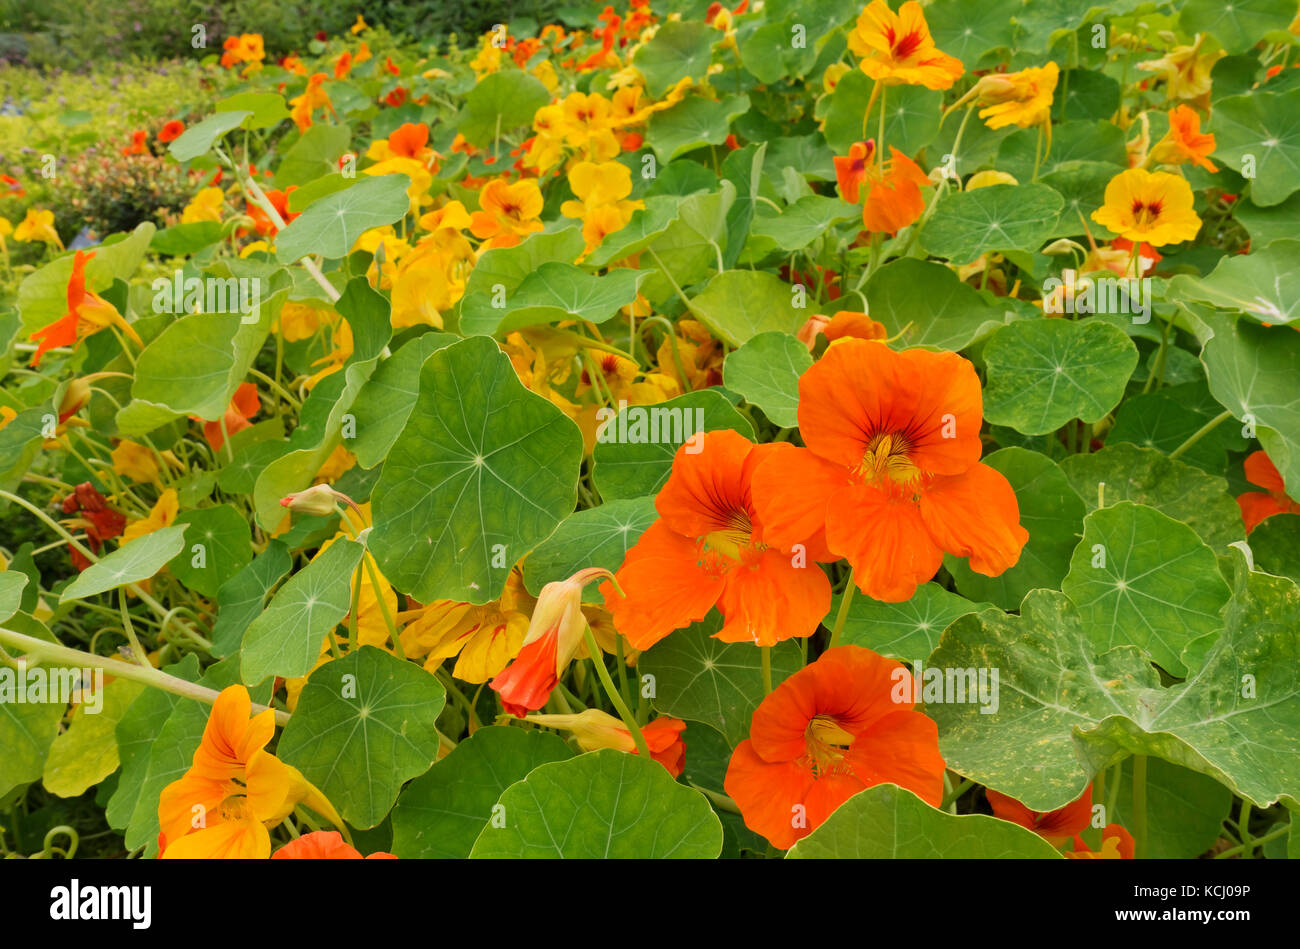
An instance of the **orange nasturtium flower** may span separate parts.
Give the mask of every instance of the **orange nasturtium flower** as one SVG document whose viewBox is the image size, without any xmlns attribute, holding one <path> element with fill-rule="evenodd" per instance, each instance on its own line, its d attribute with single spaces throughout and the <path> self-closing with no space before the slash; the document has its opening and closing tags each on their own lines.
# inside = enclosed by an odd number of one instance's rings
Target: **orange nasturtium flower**
<svg viewBox="0 0 1300 949">
<path fill-rule="evenodd" d="M 672 632 L 704 618 L 716 604 L 726 621 L 714 637 L 726 642 L 750 642 L 766 647 L 792 637 L 812 635 L 830 608 L 831 587 L 824 572 L 808 560 L 831 559 L 820 546 L 791 553 L 792 545 L 776 543 L 766 533 L 766 522 L 756 511 L 751 496 L 751 476 L 765 459 L 791 454 L 795 448 L 784 443 L 757 446 L 735 431 L 723 430 L 695 435 L 677 450 L 671 475 L 655 500 L 659 517 L 628 552 L 616 576 L 622 595 L 609 583 L 601 588 L 616 627 L 636 649 L 645 650 Z"/>
<path fill-rule="evenodd" d="M 179 137 L 185 130 L 185 126 L 183 122 L 179 120 L 170 120 L 163 125 L 157 136 L 159 142 L 164 144 L 169 143 Z"/>
<path fill-rule="evenodd" d="M 1096 852 L 1090 850 L 1080 835 L 1074 836 L 1074 849 L 1063 854 L 1066 858 L 1087 859 L 1134 859 L 1135 841 L 1125 828 L 1117 824 L 1108 824 L 1103 830 L 1102 835 L 1103 841 L 1101 850 Z"/>
<path fill-rule="evenodd" d="M 541 590 L 521 649 L 511 665 L 492 679 L 490 687 L 498 693 L 506 711 L 520 718 L 544 706 L 567 666 L 577 654 L 583 642 L 588 621 L 582 610 L 582 591 L 587 584 L 599 578 L 612 576 L 608 570 L 593 567 L 581 570 L 566 580 L 549 582 Z"/>
<path fill-rule="evenodd" d="M 891 146 L 891 157 L 881 168 L 874 162 L 875 146 L 874 139 L 863 143 L 853 143 L 848 158 L 834 157 L 840 195 L 846 201 L 859 204 L 865 187 L 866 195 L 863 210 L 863 228 L 874 233 L 894 233 L 915 222 L 924 211 L 925 202 L 920 188 L 930 183 L 928 176 L 907 156 Z"/>
<path fill-rule="evenodd" d="M 306 88 L 302 94 L 289 100 L 292 117 L 300 132 L 311 126 L 313 113 L 318 108 L 325 108 L 334 114 L 331 98 L 323 87 L 324 82 L 329 78 L 327 74 L 318 72 L 310 76 Z"/>
<path fill-rule="evenodd" d="M 512 184 L 498 177 L 485 185 L 480 194 L 480 209 L 471 216 L 471 232 L 480 239 L 488 239 L 487 248 L 503 248 L 515 246 L 527 235 L 544 229 L 539 217 L 545 203 L 535 179 L 524 179 Z"/>
<path fill-rule="evenodd" d="M 1091 213 L 1093 220 L 1128 240 L 1143 242 L 1155 247 L 1194 238 L 1203 223 L 1193 208 L 1193 196 L 1190 186 L 1184 178 L 1167 172 L 1150 172 L 1140 168 L 1131 168 L 1116 175 L 1106 186 L 1104 205 Z"/>
<path fill-rule="evenodd" d="M 136 155 L 148 153 L 147 140 L 147 132 L 143 130 L 135 130 L 132 134 L 131 143 L 120 150 L 123 155 Z"/>
<path fill-rule="evenodd" d="M 527 721 L 549 727 L 566 729 L 573 732 L 581 749 L 586 753 L 604 748 L 612 748 L 628 753 L 639 754 L 635 741 L 626 725 L 619 719 L 599 709 L 591 708 L 577 714 L 527 715 Z M 659 762 L 676 778 L 683 772 L 685 745 L 681 737 L 686 725 L 685 721 L 661 715 L 641 729 L 652 759 Z"/>
<path fill-rule="evenodd" d="M 857 311 L 838 311 L 831 317 L 815 313 L 796 334 L 796 338 L 808 347 L 810 352 L 814 350 L 818 336 L 824 336 L 829 341 L 845 338 L 875 339 L 884 340 L 889 334 L 885 327 L 878 322 L 873 320 L 865 313 Z"/>
<path fill-rule="evenodd" d="M 828 649 L 819 659 L 782 682 L 754 711 L 750 734 L 732 753 L 723 788 L 739 807 L 746 825 L 779 849 L 787 849 L 822 823 L 839 806 L 856 793 L 881 783 L 895 783 L 937 807 L 942 801 L 945 764 L 939 750 L 936 723 L 895 696 L 911 693 L 911 675 L 903 665 L 864 648 L 850 645 Z"/>
<path fill-rule="evenodd" d="M 271 842 L 268 828 L 281 823 L 300 802 L 340 827 L 343 821 L 326 798 L 295 769 L 264 750 L 274 733 L 274 713 L 270 708 L 250 718 L 251 699 L 242 684 L 223 689 L 214 705 L 189 771 L 162 791 L 159 803 L 159 845 L 161 858 L 270 858 Z"/>
<path fill-rule="evenodd" d="M 255 383 L 242 383 L 236 391 L 224 414 L 223 420 L 211 421 L 204 421 L 203 430 L 205 438 L 214 452 L 219 452 L 223 446 L 226 438 L 251 426 L 250 420 L 261 408 Z M 224 421 L 225 432 L 222 431 L 222 421 Z"/>
<path fill-rule="evenodd" d="M 872 79 L 890 84 L 922 85 L 931 90 L 947 90 L 965 72 L 961 60 L 937 50 L 921 6 L 916 0 L 906 0 L 895 14 L 884 0 L 873 0 L 862 12 L 848 38 L 849 49 L 861 59 L 860 68 Z"/>
<path fill-rule="evenodd" d="M 1216 173 L 1219 169 L 1207 157 L 1216 149 L 1216 139 L 1214 133 L 1202 133 L 1200 115 L 1189 106 L 1180 104 L 1169 113 L 1170 128 L 1164 137 L 1154 145 L 1149 153 L 1149 161 L 1164 164 L 1179 164 L 1190 162 L 1203 168 L 1210 173 Z"/>
<path fill-rule="evenodd" d="M 1092 812 L 1091 794 L 1092 789 L 1090 784 L 1078 799 L 1062 808 L 1048 812 L 1033 811 L 1014 798 L 991 789 L 986 789 L 986 797 L 996 817 L 1019 825 L 1038 834 L 1055 846 L 1060 846 L 1088 827 Z"/>
<path fill-rule="evenodd" d="M 32 367 L 37 366 L 44 353 L 58 346 L 74 346 L 83 339 L 111 325 L 120 329 L 138 345 L 143 347 L 143 342 L 135 330 L 118 312 L 114 306 L 86 288 L 85 266 L 96 254 L 77 250 L 75 255 L 66 293 L 68 310 L 63 317 L 31 333 L 30 339 L 41 340 L 32 361 Z"/>
<path fill-rule="evenodd" d="M 1284 479 L 1265 451 L 1255 451 L 1245 459 L 1244 466 L 1247 481 L 1264 488 L 1265 492 L 1246 492 L 1237 497 L 1237 501 L 1242 513 L 1247 533 L 1251 532 L 1263 520 L 1275 514 L 1284 513 L 1300 514 L 1300 504 L 1287 495 Z"/>
<path fill-rule="evenodd" d="M 358 850 L 348 844 L 337 831 L 314 831 L 301 836 L 277 850 L 271 855 L 272 859 L 397 859 L 395 855 L 387 852 L 379 851 L 364 857 Z"/>
<path fill-rule="evenodd" d="M 1016 563 L 1029 534 L 1020 524 L 1016 495 L 1004 475 L 981 462 L 982 393 L 971 362 L 954 353 L 914 349 L 897 353 L 878 341 L 847 339 L 837 342 L 800 378 L 799 423 L 806 447 L 771 454 L 753 473 L 753 498 L 768 541 L 785 549 L 796 543 L 822 545 L 851 562 L 859 589 L 879 601 L 902 602 L 939 570 L 944 552 L 968 558 L 972 571 L 996 577 Z"/>
</svg>

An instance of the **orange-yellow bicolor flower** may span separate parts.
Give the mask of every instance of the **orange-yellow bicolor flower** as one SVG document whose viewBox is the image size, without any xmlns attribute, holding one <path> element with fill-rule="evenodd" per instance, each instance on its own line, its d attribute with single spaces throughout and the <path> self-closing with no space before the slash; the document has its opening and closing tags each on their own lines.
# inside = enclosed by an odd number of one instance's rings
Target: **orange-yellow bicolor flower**
<svg viewBox="0 0 1300 949">
<path fill-rule="evenodd" d="M 37 366 L 43 354 L 58 346 L 74 346 L 83 339 L 110 326 L 116 326 L 138 345 L 143 347 L 143 342 L 135 330 L 118 312 L 115 307 L 86 287 L 85 266 L 96 254 L 77 250 L 75 255 L 66 293 L 68 310 L 63 317 L 31 333 L 30 339 L 41 340 L 32 361 L 33 367 Z"/>
<path fill-rule="evenodd" d="M 1190 162 L 1213 174 L 1219 170 L 1207 157 L 1216 149 L 1216 139 L 1214 133 L 1202 133 L 1200 115 L 1189 106 L 1180 104 L 1169 113 L 1170 128 L 1164 137 L 1150 149 L 1148 161 L 1163 164 L 1179 164 Z"/>
<path fill-rule="evenodd" d="M 539 594 L 522 647 L 512 664 L 493 678 L 489 686 L 498 693 L 506 711 L 518 718 L 543 707 L 564 671 L 582 647 L 588 621 L 582 609 L 582 592 L 586 585 L 600 578 L 613 576 L 608 570 L 593 567 L 580 570 L 568 579 L 546 584 Z"/>
<path fill-rule="evenodd" d="M 884 0 L 873 0 L 862 12 L 848 38 L 849 49 L 861 59 L 860 68 L 875 81 L 921 85 L 934 90 L 948 89 L 965 71 L 959 59 L 937 50 L 920 4 L 912 0 L 903 3 L 896 14 Z"/>
<path fill-rule="evenodd" d="M 841 804 L 860 791 L 886 782 L 899 785 L 936 807 L 942 802 L 945 767 L 935 722 L 895 696 L 911 694 L 911 673 L 897 661 L 886 659 L 865 648 L 850 645 L 833 648 L 777 686 L 754 711 L 750 735 L 733 751 L 724 783 L 725 792 L 739 805 L 745 824 L 779 849 L 787 849 L 819 826 Z"/>
<path fill-rule="evenodd" d="M 788 638 L 812 635 L 830 607 L 831 587 L 815 559 L 830 559 L 821 547 L 796 551 L 771 539 L 751 497 L 753 473 L 764 460 L 795 451 L 787 442 L 757 446 L 735 431 L 723 430 L 694 435 L 675 455 L 672 473 L 654 502 L 659 516 L 629 551 L 616 577 L 622 594 L 609 582 L 601 588 L 616 627 L 636 649 L 646 649 L 672 632 L 704 618 L 716 604 L 725 620 L 715 637 L 726 642 L 750 642 L 767 647 Z"/>
<path fill-rule="evenodd" d="M 590 708 L 578 714 L 528 715 L 526 721 L 573 732 L 579 746 L 585 753 L 610 747 L 626 753 L 639 754 L 638 749 L 630 731 L 622 721 L 599 709 Z M 667 768 L 674 778 L 681 774 L 684 762 L 685 745 L 681 735 L 687 725 L 684 721 L 666 716 L 662 716 L 640 728 L 652 758 Z"/>
<path fill-rule="evenodd" d="M 1106 186 L 1104 205 L 1091 213 L 1092 219 L 1127 240 L 1147 243 L 1154 247 L 1188 240 L 1196 236 L 1202 223 L 1193 206 L 1193 194 L 1187 181 L 1180 176 L 1166 172 L 1150 172 L 1141 168 L 1132 168 L 1117 174 Z"/>
<path fill-rule="evenodd" d="M 834 157 L 839 193 L 845 201 L 856 204 L 861 200 L 864 187 L 866 192 L 863 208 L 864 229 L 874 233 L 894 233 L 915 222 L 924 211 L 925 203 L 921 188 L 930 183 L 928 176 L 909 158 L 894 147 L 890 147 L 891 158 L 881 167 L 874 162 L 875 142 L 853 143 L 848 157 Z"/>
<path fill-rule="evenodd" d="M 996 577 L 1016 563 L 1029 534 L 1020 524 L 1017 498 L 1005 476 L 981 462 L 982 392 L 973 364 L 958 354 L 915 349 L 897 352 L 877 340 L 843 339 L 835 343 L 799 380 L 799 426 L 806 447 L 772 453 L 753 473 L 753 502 L 768 541 L 785 549 L 799 542 L 849 560 L 858 589 L 879 601 L 898 602 L 910 599 L 918 585 L 934 577 L 945 553 L 968 558 L 972 571 Z"/>
<path fill-rule="evenodd" d="M 535 179 L 524 179 L 512 184 L 497 177 L 485 185 L 480 194 L 480 209 L 471 216 L 471 231 L 477 238 L 488 239 L 488 248 L 515 246 L 527 235 L 544 229 L 539 217 L 545 203 Z"/>
<path fill-rule="evenodd" d="M 274 734 L 274 712 L 269 709 L 251 717 L 251 699 L 242 685 L 226 688 L 215 701 L 199 747 L 186 774 L 163 790 L 159 803 L 159 849 L 162 858 L 268 858 L 272 855 L 269 828 L 281 823 L 300 802 L 340 827 L 343 822 L 326 798 L 293 767 L 285 764 L 264 749 Z"/>
</svg>

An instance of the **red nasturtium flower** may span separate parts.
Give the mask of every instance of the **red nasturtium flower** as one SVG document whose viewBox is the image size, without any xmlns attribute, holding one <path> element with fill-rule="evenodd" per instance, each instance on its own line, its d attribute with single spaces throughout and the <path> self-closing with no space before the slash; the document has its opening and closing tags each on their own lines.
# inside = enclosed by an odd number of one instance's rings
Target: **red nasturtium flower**
<svg viewBox="0 0 1300 949">
<path fill-rule="evenodd" d="M 864 229 L 874 233 L 894 233 L 915 222 L 924 211 L 925 203 L 920 187 L 930 184 L 929 178 L 911 159 L 894 147 L 890 147 L 890 159 L 880 166 L 874 161 L 875 149 L 874 139 L 863 143 L 853 143 L 848 158 L 834 157 L 839 193 L 845 201 L 856 204 L 862 201 L 862 189 L 866 189 L 863 213 Z"/>
<path fill-rule="evenodd" d="M 158 141 L 162 143 L 169 143 L 177 138 L 185 131 L 185 124 L 179 120 L 170 120 L 164 124 L 158 135 Z"/>
<path fill-rule="evenodd" d="M 579 571 L 567 580 L 548 583 L 541 590 L 520 653 L 509 666 L 493 678 L 489 686 L 498 693 L 506 712 L 521 717 L 544 706 L 563 672 L 578 652 L 583 642 L 587 621 L 582 611 L 581 595 L 584 587 L 596 579 L 613 576 L 603 568 L 589 568 Z"/>
<path fill-rule="evenodd" d="M 939 751 L 937 725 L 908 702 L 895 701 L 896 689 L 910 674 L 902 664 L 852 644 L 829 649 L 819 659 L 782 682 L 754 711 L 750 735 L 732 754 L 723 789 L 738 805 L 747 826 L 784 850 L 819 826 L 836 808 L 858 792 L 882 783 L 895 783 L 937 807 L 942 801 L 945 763 Z"/>
<path fill-rule="evenodd" d="M 118 312 L 114 306 L 86 288 L 85 267 L 96 254 L 78 250 L 75 254 L 66 293 L 68 310 L 63 317 L 33 332 L 29 338 L 41 341 L 32 360 L 32 367 L 38 366 L 42 356 L 51 349 L 62 346 L 74 346 L 84 338 L 111 325 L 117 326 L 138 345 L 143 346 L 143 342 L 134 329 Z"/>
<path fill-rule="evenodd" d="M 250 420 L 261 408 L 255 383 L 244 383 L 239 386 L 224 415 L 225 431 L 223 436 L 221 421 L 204 421 L 203 430 L 205 438 L 214 452 L 220 451 L 228 437 L 251 426 Z"/>
<path fill-rule="evenodd" d="M 822 547 L 850 561 L 858 587 L 873 599 L 903 602 L 939 570 L 944 552 L 969 559 L 971 570 L 996 577 L 1016 563 L 1029 534 L 1019 523 L 1018 499 L 1005 476 L 981 462 L 982 393 L 972 363 L 955 353 L 914 349 L 898 352 L 877 341 L 847 339 L 837 342 L 799 379 L 799 424 L 806 447 L 771 453 L 753 473 L 753 500 L 767 542 L 784 549 L 798 542 Z"/>
<path fill-rule="evenodd" d="M 986 789 L 986 797 L 996 817 L 1019 825 L 1038 834 L 1054 845 L 1059 847 L 1072 837 L 1087 828 L 1091 817 L 1092 810 L 1091 795 L 1091 783 L 1079 799 L 1064 807 L 1050 812 L 1039 812 L 1031 810 L 1016 799 L 991 789 Z"/>
<path fill-rule="evenodd" d="M 126 527 L 126 516 L 108 505 L 107 499 L 89 482 L 84 482 L 74 487 L 74 492 L 62 501 L 61 508 L 64 514 L 78 514 L 82 516 L 62 522 L 65 527 L 83 529 L 87 538 L 87 545 L 93 553 L 98 554 L 105 540 L 120 536 Z M 70 558 L 80 572 L 90 567 L 90 560 L 74 547 L 70 547 Z"/>
<path fill-rule="evenodd" d="M 315 831 L 301 836 L 277 850 L 271 855 L 272 859 L 397 859 L 395 855 L 387 852 L 376 852 L 364 857 L 360 852 L 346 842 L 337 831 Z"/>
<path fill-rule="evenodd" d="M 1089 849 L 1080 834 L 1074 837 L 1074 849 L 1063 854 L 1066 858 L 1087 859 L 1134 859 L 1135 845 L 1134 839 L 1125 828 L 1117 824 L 1108 824 L 1102 831 L 1103 842 L 1100 851 L 1094 852 Z"/>
<path fill-rule="evenodd" d="M 1246 478 L 1253 484 L 1265 488 L 1265 492 L 1247 492 L 1237 497 L 1237 501 L 1241 509 L 1247 533 L 1251 532 L 1262 521 L 1272 515 L 1280 513 L 1300 514 L 1300 505 L 1286 494 L 1286 487 L 1282 476 L 1267 454 L 1261 450 L 1253 453 L 1246 458 L 1244 465 Z"/>
<path fill-rule="evenodd" d="M 297 185 L 292 185 L 283 190 L 277 189 L 264 191 L 266 197 L 286 224 L 294 220 L 299 214 L 289 212 L 288 204 L 290 195 L 297 189 Z M 253 219 L 256 232 L 262 236 L 270 236 L 278 232 L 278 227 L 262 207 L 249 200 L 246 205 L 247 215 Z"/>
<path fill-rule="evenodd" d="M 726 622 L 714 637 L 726 642 L 751 642 L 768 647 L 783 639 L 813 634 L 830 607 L 831 587 L 823 571 L 809 560 L 832 559 L 821 546 L 792 557 L 790 545 L 772 545 L 751 500 L 751 476 L 763 459 L 795 450 L 786 443 L 756 445 L 735 431 L 724 430 L 695 435 L 676 452 L 671 475 L 654 502 L 660 516 L 629 551 L 617 575 L 622 595 L 609 583 L 601 588 L 617 629 L 636 649 L 645 650 L 673 631 L 705 617 L 713 606 L 718 606 Z"/>
</svg>

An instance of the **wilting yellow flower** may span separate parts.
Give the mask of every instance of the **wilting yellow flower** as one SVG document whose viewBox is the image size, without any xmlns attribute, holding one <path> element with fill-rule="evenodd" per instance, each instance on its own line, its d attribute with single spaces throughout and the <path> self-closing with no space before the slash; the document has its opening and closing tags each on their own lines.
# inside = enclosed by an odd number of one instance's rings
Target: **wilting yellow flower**
<svg viewBox="0 0 1300 949">
<path fill-rule="evenodd" d="M 949 89 L 965 70 L 959 60 L 938 50 L 934 43 L 921 6 L 916 0 L 906 0 L 895 14 L 884 0 L 873 0 L 862 12 L 848 38 L 849 49 L 861 59 L 860 68 L 872 79 L 890 84 L 902 83 L 940 90 Z"/>
<path fill-rule="evenodd" d="M 1169 98 L 1194 99 L 1208 94 L 1211 88 L 1211 71 L 1214 64 L 1227 53 L 1221 48 L 1211 53 L 1201 52 L 1206 36 L 1199 33 L 1191 46 L 1178 46 L 1170 50 L 1161 58 L 1137 64 L 1142 71 L 1158 73 L 1158 78 L 1164 80 Z"/>
<path fill-rule="evenodd" d="M 192 223 L 204 221 L 220 222 L 222 208 L 225 197 L 223 190 L 214 186 L 200 190 L 184 209 L 182 214 L 181 223 Z"/>
<path fill-rule="evenodd" d="M 158 462 L 159 457 L 170 466 L 183 470 L 185 465 L 169 450 L 158 453 L 146 446 L 125 439 L 110 453 L 115 473 L 128 478 L 137 483 L 160 484 L 160 466 Z"/>
<path fill-rule="evenodd" d="M 524 589 L 520 572 L 516 569 L 511 572 L 502 595 L 498 601 L 479 606 L 453 601 L 439 601 L 429 604 L 420 615 L 402 630 L 401 639 L 405 654 L 412 658 L 425 657 L 425 668 L 432 672 L 448 657 L 459 655 L 452 674 L 463 681 L 481 683 L 495 676 L 518 654 L 529 626 L 529 617 L 534 601 Z"/>
<path fill-rule="evenodd" d="M 1189 184 L 1178 175 L 1135 168 L 1119 173 L 1107 184 L 1104 206 L 1092 212 L 1092 219 L 1125 239 L 1157 246 L 1184 241 L 1195 237 L 1202 223 L 1193 208 L 1193 196 Z"/>
<path fill-rule="evenodd" d="M 175 489 L 169 488 L 163 491 L 147 517 L 133 521 L 124 530 L 121 543 L 125 544 L 135 539 L 172 525 L 178 513 L 179 507 L 178 495 Z"/>
<path fill-rule="evenodd" d="M 280 333 L 285 342 L 295 342 L 311 338 L 324 326 L 332 326 L 338 319 L 338 314 L 331 310 L 315 307 L 302 302 L 290 301 L 283 304 L 273 330 Z"/>
<path fill-rule="evenodd" d="M 18 241 L 27 242 L 44 242 L 53 244 L 63 250 L 63 244 L 53 225 L 54 218 L 53 211 L 35 208 L 29 208 L 24 219 L 13 231 L 13 238 Z"/>
<path fill-rule="evenodd" d="M 995 130 L 1013 124 L 1021 128 L 1027 128 L 1050 121 L 1050 111 L 1059 76 L 1059 66 L 1050 60 L 1045 66 L 1028 68 L 1012 73 L 987 75 L 981 78 L 962 101 L 973 96 L 981 107 L 978 114 L 988 127 Z"/>
</svg>

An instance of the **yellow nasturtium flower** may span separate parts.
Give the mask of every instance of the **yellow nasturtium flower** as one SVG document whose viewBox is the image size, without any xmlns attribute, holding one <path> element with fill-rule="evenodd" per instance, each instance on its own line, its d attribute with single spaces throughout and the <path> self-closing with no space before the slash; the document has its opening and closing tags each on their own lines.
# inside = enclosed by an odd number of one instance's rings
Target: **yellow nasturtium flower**
<svg viewBox="0 0 1300 949">
<path fill-rule="evenodd" d="M 41 242 L 52 243 L 60 249 L 64 249 L 62 242 L 53 224 L 54 216 L 52 211 L 43 209 L 32 208 L 27 211 L 24 220 L 17 225 L 13 232 L 14 240 L 25 242 Z"/>
<path fill-rule="evenodd" d="M 1165 172 L 1150 172 L 1140 168 L 1133 168 L 1117 174 L 1106 186 L 1104 205 L 1091 213 L 1092 219 L 1125 239 L 1135 243 L 1144 242 L 1154 247 L 1188 240 L 1196 236 L 1202 223 L 1193 208 L 1193 194 L 1187 181 L 1180 176 Z"/>
<path fill-rule="evenodd" d="M 160 484 L 160 473 L 159 456 L 167 464 L 182 471 L 185 465 L 169 450 L 158 453 L 148 447 L 124 438 L 111 453 L 114 472 L 131 480 L 136 483 L 145 483 Z"/>
<path fill-rule="evenodd" d="M 163 491 L 147 517 L 130 522 L 122 533 L 122 545 L 135 539 L 172 525 L 179 511 L 178 493 L 170 488 Z"/>
<path fill-rule="evenodd" d="M 200 190 L 185 208 L 182 214 L 181 223 L 192 223 L 206 221 L 220 222 L 222 208 L 225 197 L 223 190 L 214 186 Z"/>
<path fill-rule="evenodd" d="M 1159 59 L 1138 63 L 1138 69 L 1156 74 L 1165 82 L 1167 95 L 1171 98 L 1196 99 L 1208 94 L 1211 88 L 1211 71 L 1215 63 L 1227 53 L 1222 48 L 1210 53 L 1202 52 L 1206 36 L 1199 33 L 1191 46 L 1176 46 Z"/>
</svg>

